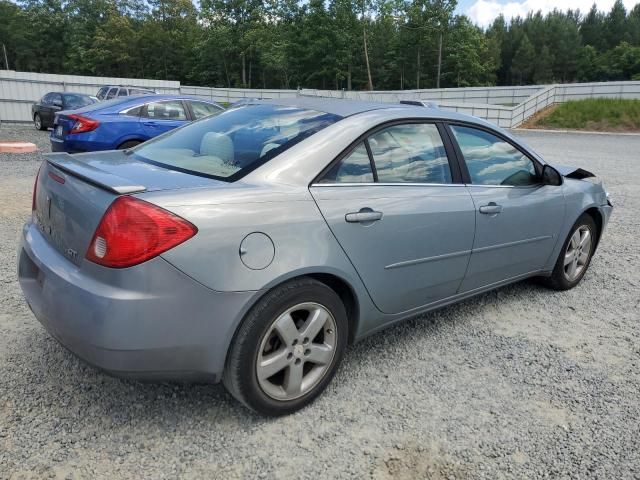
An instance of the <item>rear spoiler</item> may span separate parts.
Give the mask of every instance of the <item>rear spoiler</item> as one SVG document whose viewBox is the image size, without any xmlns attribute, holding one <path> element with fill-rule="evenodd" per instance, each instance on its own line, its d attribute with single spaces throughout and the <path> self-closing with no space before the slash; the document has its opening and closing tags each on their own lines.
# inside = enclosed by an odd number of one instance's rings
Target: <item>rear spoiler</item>
<svg viewBox="0 0 640 480">
<path fill-rule="evenodd" d="M 43 155 L 48 163 L 61 170 L 105 190 L 118 194 L 128 194 L 142 192 L 146 190 L 146 186 L 137 185 L 133 185 L 126 179 L 91 166 L 67 153 L 62 152 L 58 153 L 52 153 Z"/>
</svg>

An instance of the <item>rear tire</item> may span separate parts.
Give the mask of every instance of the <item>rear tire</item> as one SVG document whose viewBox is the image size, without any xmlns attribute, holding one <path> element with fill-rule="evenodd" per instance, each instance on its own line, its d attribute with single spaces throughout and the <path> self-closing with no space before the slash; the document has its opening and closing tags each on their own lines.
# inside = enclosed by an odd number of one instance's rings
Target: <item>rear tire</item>
<svg viewBox="0 0 640 480">
<path fill-rule="evenodd" d="M 224 385 L 233 396 L 247 407 L 261 414 L 272 416 L 286 415 L 296 411 L 311 403 L 327 386 L 335 374 L 345 352 L 348 336 L 348 322 L 345 308 L 338 295 L 326 285 L 310 278 L 303 277 L 288 282 L 275 288 L 264 296 L 248 313 L 235 336 L 231 345 L 223 378 Z"/>
<path fill-rule="evenodd" d="M 553 271 L 550 277 L 542 279 L 542 283 L 548 287 L 557 290 L 568 290 L 578 285 L 586 273 L 596 246 L 599 233 L 594 220 L 589 214 L 584 213 L 580 216 L 571 229 L 569 234 L 563 245 L 557 260 Z"/>
<path fill-rule="evenodd" d="M 37 130 L 42 131 L 46 130 L 48 128 L 43 125 L 42 120 L 40 115 L 36 113 L 34 116 L 34 125 Z"/>
<path fill-rule="evenodd" d="M 141 142 L 136 140 L 131 140 L 123 143 L 117 147 L 118 150 L 122 150 L 134 147 L 138 145 L 143 142 Z"/>
</svg>

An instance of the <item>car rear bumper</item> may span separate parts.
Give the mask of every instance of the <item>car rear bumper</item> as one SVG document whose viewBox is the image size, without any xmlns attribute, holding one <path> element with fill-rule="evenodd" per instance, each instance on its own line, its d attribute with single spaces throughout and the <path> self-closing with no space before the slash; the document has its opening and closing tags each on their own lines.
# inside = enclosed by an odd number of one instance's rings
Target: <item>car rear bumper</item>
<svg viewBox="0 0 640 480">
<path fill-rule="evenodd" d="M 216 292 L 198 283 L 161 258 L 156 258 L 138 266 L 120 270 L 103 268 L 85 261 L 79 268 L 54 249 L 31 222 L 24 226 L 18 257 L 18 271 L 19 281 L 28 304 L 38 320 L 63 346 L 87 362 L 113 375 L 148 380 L 201 380 L 215 382 L 221 379 L 228 347 L 236 328 L 257 292 Z"/>
</svg>

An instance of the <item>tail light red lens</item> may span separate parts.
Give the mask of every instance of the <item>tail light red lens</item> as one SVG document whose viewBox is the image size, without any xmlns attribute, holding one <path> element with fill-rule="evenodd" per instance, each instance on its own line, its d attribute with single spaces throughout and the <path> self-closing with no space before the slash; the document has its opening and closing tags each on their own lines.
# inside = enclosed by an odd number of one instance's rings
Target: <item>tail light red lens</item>
<svg viewBox="0 0 640 480">
<path fill-rule="evenodd" d="M 70 130 L 69 134 L 83 133 L 92 131 L 98 128 L 100 124 L 100 122 L 96 120 L 84 117 L 76 114 L 72 114 L 68 116 L 76 122 Z"/>
<path fill-rule="evenodd" d="M 116 199 L 107 210 L 97 228 L 86 254 L 88 260 L 103 266 L 114 268 L 123 268 L 133 266 L 151 259 L 193 237 L 198 231 L 194 225 L 180 217 L 159 207 L 142 200 L 127 196 L 123 196 Z"/>
</svg>

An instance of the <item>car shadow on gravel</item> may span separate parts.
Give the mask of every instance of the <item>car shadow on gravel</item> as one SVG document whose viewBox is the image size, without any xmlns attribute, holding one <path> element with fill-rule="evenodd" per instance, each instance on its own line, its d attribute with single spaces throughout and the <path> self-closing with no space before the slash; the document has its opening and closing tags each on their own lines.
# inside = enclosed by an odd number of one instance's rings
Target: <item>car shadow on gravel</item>
<svg viewBox="0 0 640 480">
<path fill-rule="evenodd" d="M 22 402 L 34 401 L 34 408 L 43 403 L 55 410 L 59 408 L 81 421 L 90 422 L 92 418 L 110 418 L 112 423 L 125 425 L 152 426 L 167 428 L 182 422 L 204 421 L 226 425 L 230 423 L 242 428 L 270 421 L 243 408 L 226 392 L 222 385 L 179 383 L 147 383 L 115 378 L 85 363 L 61 346 L 41 328 L 29 331 L 22 346 L 15 345 L 14 352 L 23 352 L 20 359 L 15 358 L 8 364 L 20 365 L 25 386 L 29 385 L 31 396 L 21 396 Z M 335 388 L 335 383 L 351 382 L 350 374 L 362 364 L 380 361 L 380 349 L 391 353 L 421 339 L 440 336 L 442 329 L 464 329 L 466 323 L 487 304 L 498 300 L 502 303 L 516 302 L 524 295 L 530 297 L 548 291 L 531 282 L 524 282 L 493 291 L 451 306 L 401 322 L 350 347 L 332 388 L 325 395 L 337 395 L 344 385 Z"/>
</svg>

